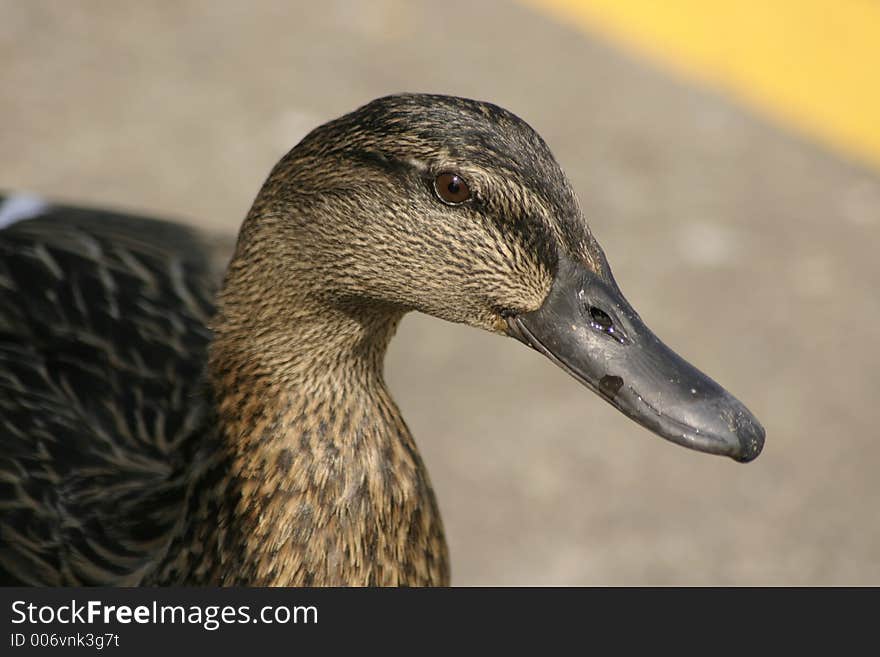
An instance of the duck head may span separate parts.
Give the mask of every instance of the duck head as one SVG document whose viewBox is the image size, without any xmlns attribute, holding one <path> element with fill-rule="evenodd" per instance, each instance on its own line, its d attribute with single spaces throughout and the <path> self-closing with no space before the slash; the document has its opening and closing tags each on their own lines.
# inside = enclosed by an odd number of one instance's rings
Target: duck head
<svg viewBox="0 0 880 657">
<path fill-rule="evenodd" d="M 761 452 L 765 431 L 746 407 L 712 380 L 664 345 L 650 330 L 621 293 L 601 247 L 593 237 L 567 179 L 542 138 L 524 120 L 492 104 L 447 96 L 406 94 L 381 98 L 311 132 L 274 168 L 242 232 L 256 237 L 269 224 L 263 240 L 284 251 L 272 267 L 296 267 L 296 272 L 275 271 L 278 282 L 295 276 L 310 288 L 308 295 L 340 308 L 382 307 L 401 313 L 414 310 L 512 337 L 535 349 L 628 416 L 666 440 L 697 450 L 749 462 Z"/>
</svg>

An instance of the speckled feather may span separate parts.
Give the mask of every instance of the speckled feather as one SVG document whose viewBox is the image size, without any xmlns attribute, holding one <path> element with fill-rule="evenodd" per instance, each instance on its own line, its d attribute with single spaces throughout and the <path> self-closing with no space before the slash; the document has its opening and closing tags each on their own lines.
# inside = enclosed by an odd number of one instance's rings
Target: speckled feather
<svg viewBox="0 0 880 657">
<path fill-rule="evenodd" d="M 154 557 L 157 545 L 176 523 L 183 498 L 187 460 L 201 432 L 205 410 L 198 398 L 209 334 L 204 324 L 213 312 L 212 300 L 217 280 L 198 237 L 183 227 L 140 218 L 51 206 L 45 213 L 0 232 L 0 503 L 0 582 L 44 585 L 120 583 Z"/>
<path fill-rule="evenodd" d="M 506 314 L 537 309 L 547 295 L 561 249 L 601 274 L 608 267 L 581 214 L 568 182 L 544 142 L 524 121 L 491 104 L 443 96 L 400 95 L 382 98 L 313 131 L 274 167 L 245 220 L 212 317 L 213 268 L 198 237 L 182 228 L 110 217 L 86 220 L 72 211 L 24 222 L 0 233 L 0 323 L 5 371 L 0 386 L 5 458 L 0 462 L 1 564 L 6 576 L 28 584 L 91 583 L 302 585 L 441 585 L 449 583 L 449 565 L 441 521 L 427 472 L 382 376 L 385 351 L 403 314 L 413 310 L 503 334 Z M 457 207 L 437 199 L 432 180 L 446 170 L 466 179 L 473 198 Z"/>
</svg>

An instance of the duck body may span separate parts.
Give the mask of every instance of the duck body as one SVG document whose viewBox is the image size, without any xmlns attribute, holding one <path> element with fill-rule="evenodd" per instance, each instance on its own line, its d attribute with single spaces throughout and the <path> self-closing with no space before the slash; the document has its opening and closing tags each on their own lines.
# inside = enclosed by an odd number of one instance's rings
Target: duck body
<svg viewBox="0 0 880 657">
<path fill-rule="evenodd" d="M 128 216 L 30 202 L 11 224 L 10 199 L 0 206 L 0 580 L 5 584 L 372 585 L 447 585 L 450 571 L 442 523 L 427 471 L 382 376 L 386 350 L 403 315 L 414 310 L 519 340 L 543 354 L 631 418 L 673 443 L 742 461 L 754 459 L 763 447 L 764 429 L 741 403 L 658 341 L 623 297 L 566 178 L 543 140 L 516 115 L 488 103 L 446 96 L 403 94 L 381 98 L 312 131 L 272 169 L 242 225 L 228 268 L 208 238 L 180 225 Z"/>
<path fill-rule="evenodd" d="M 157 539 L 175 527 L 185 493 L 184 478 L 207 427 L 202 377 L 210 334 L 205 325 L 214 311 L 213 298 L 219 280 L 197 235 L 184 227 L 165 222 L 82 209 L 46 206 L 36 215 L 0 231 L 0 423 L 2 429 L 0 523 L 0 577 L 5 584 L 103 584 L 124 580 L 154 557 Z"/>
<path fill-rule="evenodd" d="M 247 461 L 240 469 L 218 426 L 215 395 L 205 375 L 215 298 L 222 272 L 212 257 L 215 246 L 190 229 L 170 222 L 79 208 L 47 206 L 38 214 L 0 232 L 0 370 L 5 373 L 0 389 L 4 447 L 0 468 L 5 483 L 0 546 L 0 582 L 7 585 L 249 584 L 326 585 L 448 584 L 446 547 L 433 493 L 409 432 L 377 371 L 347 362 L 339 379 L 325 381 L 311 368 L 297 386 L 285 381 L 283 392 L 258 388 L 262 379 L 253 377 L 234 400 L 247 423 L 258 417 L 267 426 L 254 445 L 241 445 Z M 287 525 L 281 545 L 266 536 L 279 527 Z M 261 403 L 267 394 L 274 402 L 271 409 Z"/>
</svg>

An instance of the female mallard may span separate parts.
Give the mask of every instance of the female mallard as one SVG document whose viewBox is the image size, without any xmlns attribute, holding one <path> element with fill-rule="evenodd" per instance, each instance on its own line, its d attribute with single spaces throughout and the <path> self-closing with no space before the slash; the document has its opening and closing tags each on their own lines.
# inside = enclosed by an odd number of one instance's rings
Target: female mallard
<svg viewBox="0 0 880 657">
<path fill-rule="evenodd" d="M 412 309 L 516 338 L 538 350 L 623 412 L 664 438 L 695 449 L 748 462 L 761 452 L 765 431 L 742 404 L 659 342 L 625 300 L 561 170 L 543 140 L 523 120 L 491 104 L 445 96 L 397 95 L 377 100 L 310 133 L 271 172 L 245 220 L 214 309 L 217 273 L 203 238 L 183 226 L 99 212 L 7 201 L 5 222 L 28 216 L 0 232 L 0 415 L 3 429 L 0 462 L 0 575 L 5 584 L 440 585 L 449 583 L 446 543 L 432 488 L 416 447 L 383 381 L 384 352 L 402 316 Z"/>
</svg>

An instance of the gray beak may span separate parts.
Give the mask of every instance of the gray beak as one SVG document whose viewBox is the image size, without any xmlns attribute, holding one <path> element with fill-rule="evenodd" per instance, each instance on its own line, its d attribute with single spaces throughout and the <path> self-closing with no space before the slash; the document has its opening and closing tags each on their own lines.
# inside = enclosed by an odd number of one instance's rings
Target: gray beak
<svg viewBox="0 0 880 657">
<path fill-rule="evenodd" d="M 766 432 L 753 414 L 739 401 L 715 382 L 663 344 L 648 328 L 623 296 L 610 273 L 601 277 L 570 259 L 561 256 L 555 282 L 539 310 L 507 318 L 510 335 L 539 351 L 629 417 L 658 435 L 677 444 L 706 453 L 728 456 L 740 462 L 756 459 L 763 447 Z"/>
</svg>

